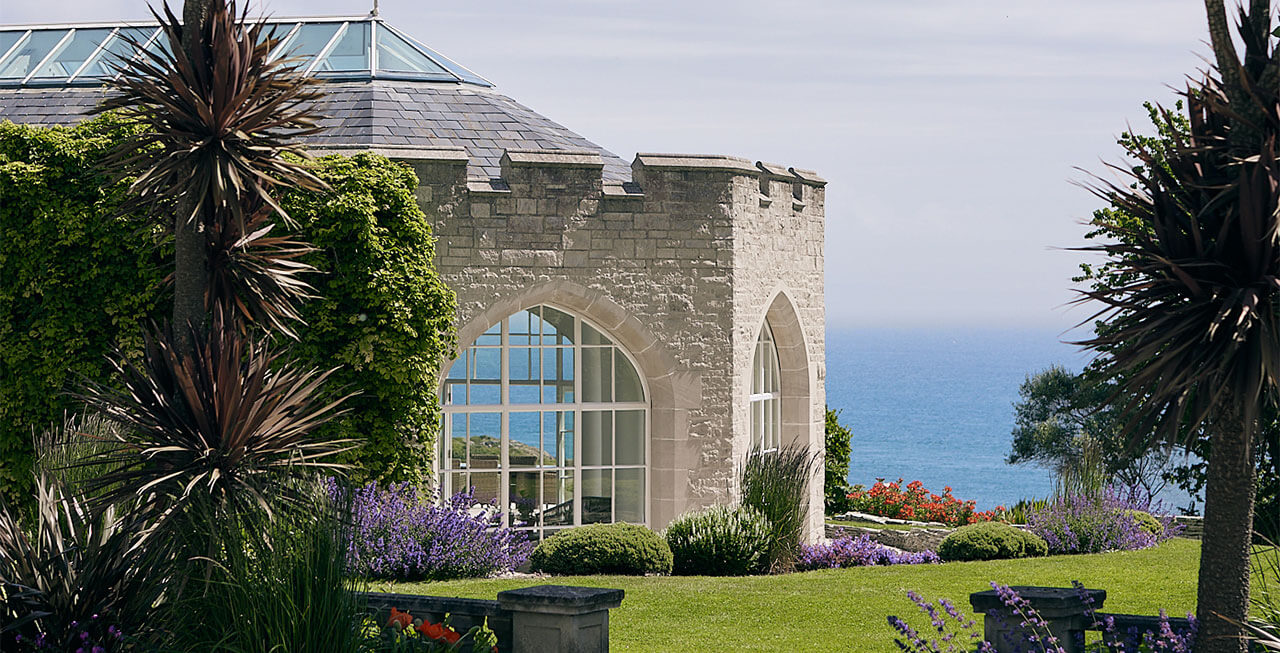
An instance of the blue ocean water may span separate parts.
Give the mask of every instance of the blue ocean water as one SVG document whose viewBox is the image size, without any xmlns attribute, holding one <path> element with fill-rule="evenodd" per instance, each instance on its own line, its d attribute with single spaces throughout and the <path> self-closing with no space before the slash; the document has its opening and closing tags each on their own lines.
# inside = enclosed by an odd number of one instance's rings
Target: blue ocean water
<svg viewBox="0 0 1280 653">
<path fill-rule="evenodd" d="M 850 482 L 871 485 L 877 478 L 919 480 L 930 490 L 939 494 L 948 484 L 957 498 L 977 500 L 979 509 L 1011 504 L 1022 498 L 1048 496 L 1053 485 L 1049 472 L 1039 467 L 1006 465 L 1013 425 L 1013 404 L 1027 375 L 1057 364 L 1078 372 L 1089 360 L 1075 347 L 1061 343 L 1063 333 L 1046 329 L 856 329 L 827 329 L 826 388 L 828 406 L 841 411 L 841 420 L 853 431 Z"/>
</svg>

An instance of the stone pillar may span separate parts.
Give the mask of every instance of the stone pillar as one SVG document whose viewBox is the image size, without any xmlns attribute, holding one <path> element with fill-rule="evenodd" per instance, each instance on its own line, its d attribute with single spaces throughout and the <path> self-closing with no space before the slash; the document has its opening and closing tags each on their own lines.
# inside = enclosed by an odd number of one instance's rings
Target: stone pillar
<svg viewBox="0 0 1280 653">
<path fill-rule="evenodd" d="M 1047 624 L 1048 634 L 1057 637 L 1059 646 L 1067 653 L 1082 653 L 1083 632 L 1092 626 L 1093 619 L 1088 613 L 1090 608 L 1095 611 L 1101 609 L 1106 597 L 1106 590 L 1082 590 L 1092 601 L 1092 605 L 1086 605 L 1076 588 L 1064 588 L 1016 586 L 1011 588 L 1031 606 Z M 1013 608 L 1006 605 L 994 589 L 970 594 L 970 602 L 974 613 L 984 615 L 984 638 L 993 645 L 998 653 L 1010 653 L 1021 650 L 1025 633 L 1019 626 L 1025 618 L 1015 613 Z"/>
<path fill-rule="evenodd" d="M 606 653 L 609 649 L 608 615 L 610 609 L 619 607 L 624 595 L 624 590 L 552 585 L 545 585 L 500 592 L 497 597 L 499 606 L 512 614 L 512 653 Z"/>
</svg>

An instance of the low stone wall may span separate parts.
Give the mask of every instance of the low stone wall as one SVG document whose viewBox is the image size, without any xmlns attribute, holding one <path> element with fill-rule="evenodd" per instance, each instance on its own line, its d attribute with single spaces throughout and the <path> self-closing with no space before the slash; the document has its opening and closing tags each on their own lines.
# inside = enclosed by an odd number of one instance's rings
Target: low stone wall
<svg viewBox="0 0 1280 653">
<path fill-rule="evenodd" d="M 936 551 L 941 542 L 953 530 L 944 527 L 940 528 L 925 527 L 906 530 L 880 529 L 862 526 L 825 524 L 825 536 L 830 539 L 845 537 L 855 538 L 866 534 L 879 544 L 910 552 Z"/>
<path fill-rule="evenodd" d="M 535 653 L 555 651 L 571 651 L 577 653 L 606 653 L 609 649 L 608 610 L 619 607 L 624 596 L 624 590 L 552 585 L 544 585 L 499 592 L 496 600 L 486 600 L 390 593 L 368 592 L 361 594 L 378 623 L 384 623 L 389 618 L 391 607 L 409 613 L 415 618 L 437 623 L 449 615 L 451 627 L 462 633 L 485 622 L 498 635 L 498 653 Z"/>
<path fill-rule="evenodd" d="M 1203 533 L 1203 517 L 1197 516 L 1176 516 L 1174 522 L 1185 527 L 1184 531 L 1179 535 L 1182 537 L 1197 539 L 1202 539 Z"/>
</svg>

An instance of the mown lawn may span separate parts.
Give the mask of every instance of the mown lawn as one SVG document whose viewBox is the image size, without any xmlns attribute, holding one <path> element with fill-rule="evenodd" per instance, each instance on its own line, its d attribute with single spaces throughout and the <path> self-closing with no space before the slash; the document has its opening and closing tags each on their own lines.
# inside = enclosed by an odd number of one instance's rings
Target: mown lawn
<svg viewBox="0 0 1280 653">
<path fill-rule="evenodd" d="M 1022 560 L 862 568 L 746 578 L 581 576 L 546 579 L 482 580 L 423 583 L 376 583 L 372 590 L 492 599 L 498 591 L 545 583 L 621 588 L 627 592 L 622 607 L 611 613 L 611 649 L 618 651 L 896 651 L 885 616 L 896 613 L 918 626 L 928 625 L 904 594 L 912 589 L 931 599 L 946 597 L 968 611 L 968 594 L 988 588 L 990 580 L 1012 585 L 1069 586 L 1072 579 L 1109 592 L 1104 611 L 1155 614 L 1163 607 L 1173 616 L 1182 616 L 1194 607 L 1199 550 L 1198 540 L 1177 539 L 1144 551 Z"/>
</svg>

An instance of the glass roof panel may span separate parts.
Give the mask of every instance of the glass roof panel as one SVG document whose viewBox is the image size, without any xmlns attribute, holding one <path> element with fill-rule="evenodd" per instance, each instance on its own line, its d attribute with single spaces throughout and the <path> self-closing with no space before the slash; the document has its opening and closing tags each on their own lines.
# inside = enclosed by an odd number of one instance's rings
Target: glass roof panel
<svg viewBox="0 0 1280 653">
<path fill-rule="evenodd" d="M 15 30 L 13 31 L 6 31 L 0 32 L 0 58 L 16 43 L 18 39 L 22 37 L 26 30 Z"/>
<path fill-rule="evenodd" d="M 349 23 L 345 31 L 324 59 L 311 71 L 317 73 L 353 71 L 368 71 L 370 67 L 370 22 Z"/>
<path fill-rule="evenodd" d="M 452 79 L 448 71 L 434 62 L 392 31 L 384 28 L 379 30 L 378 37 L 378 71 L 383 72 L 399 72 L 437 74 L 442 74 Z"/>
<path fill-rule="evenodd" d="M 38 65 L 68 32 L 65 28 L 57 30 L 41 30 L 33 31 L 27 39 L 12 53 L 0 63 L 0 80 L 21 80 L 28 76 L 34 67 Z"/>
<path fill-rule="evenodd" d="M 415 39 L 394 29 L 396 34 L 413 44 L 419 50 L 423 52 L 441 66 L 464 81 L 485 86 L 493 86 L 490 82 L 430 48 Z"/>
<path fill-rule="evenodd" d="M 303 25 L 287 43 L 283 44 L 283 51 L 276 56 L 300 58 L 308 61 L 319 53 L 337 31 L 341 24 L 336 22 L 326 23 L 308 23 Z"/>
<path fill-rule="evenodd" d="M 91 59 L 77 78 L 87 78 L 106 77 L 115 74 L 114 65 L 132 58 L 138 50 L 129 41 L 144 44 L 158 29 L 153 27 L 121 28 L 117 34 Z"/>
<path fill-rule="evenodd" d="M 99 28 L 95 29 L 77 29 L 71 39 L 63 43 L 53 55 L 34 73 L 33 78 L 42 79 L 66 79 L 72 76 L 113 32 L 111 28 Z"/>
</svg>

